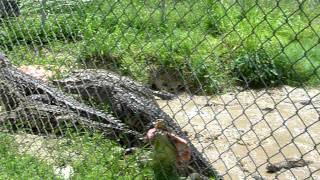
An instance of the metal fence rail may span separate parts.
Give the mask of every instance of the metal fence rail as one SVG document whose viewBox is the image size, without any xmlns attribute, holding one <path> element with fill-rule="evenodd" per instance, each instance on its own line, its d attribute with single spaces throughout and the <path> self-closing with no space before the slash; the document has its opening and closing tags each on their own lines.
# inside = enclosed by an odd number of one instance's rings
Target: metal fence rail
<svg viewBox="0 0 320 180">
<path fill-rule="evenodd" d="M 208 167 L 200 163 L 207 161 L 224 179 L 316 179 L 320 177 L 319 153 L 320 125 L 319 119 L 320 97 L 320 2 L 316 0 L 279 0 L 275 1 L 233 0 L 214 1 L 176 0 L 124 1 L 110 0 L 38 0 L 0 0 L 0 64 L 1 123 L 0 168 L 4 170 L 0 177 L 11 178 L 19 177 L 34 178 L 118 178 L 122 176 L 129 178 L 176 179 L 175 175 L 156 168 L 157 164 L 150 164 L 151 160 L 175 159 L 175 163 L 183 161 L 181 155 L 171 156 L 167 148 L 167 159 L 158 154 L 156 146 L 140 145 L 134 150 L 125 148 L 137 145 L 152 127 L 158 123 L 158 119 L 179 125 L 167 131 L 176 148 L 186 140 L 194 146 L 188 173 L 177 174 L 194 178 L 191 171 L 208 176 Z M 21 167 L 24 171 L 16 172 L 12 166 Z"/>
</svg>

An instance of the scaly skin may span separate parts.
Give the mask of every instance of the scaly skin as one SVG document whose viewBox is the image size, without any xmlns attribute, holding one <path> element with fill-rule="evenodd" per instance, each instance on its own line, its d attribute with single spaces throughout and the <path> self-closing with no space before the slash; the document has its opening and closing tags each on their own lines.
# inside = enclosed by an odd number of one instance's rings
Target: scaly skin
<svg viewBox="0 0 320 180">
<path fill-rule="evenodd" d="M 38 102 L 27 102 L 29 103 L 18 107 L 4 115 L 0 115 L 0 123 L 10 123 L 12 127 L 17 125 L 26 127 L 33 130 L 37 133 L 44 133 L 60 131 L 62 135 L 64 131 L 63 126 L 68 125 L 66 124 L 72 125 L 72 128 L 78 131 L 78 128 L 82 126 L 86 128 L 98 130 L 102 131 L 104 135 L 110 138 L 115 139 L 119 138 L 115 133 L 114 128 L 109 125 L 96 122 L 80 116 L 63 108 L 58 106 L 45 104 Z M 128 132 L 123 132 L 124 135 Z"/>
<path fill-rule="evenodd" d="M 38 101 L 44 96 L 42 103 L 46 103 L 63 108 L 74 113 L 78 116 L 85 118 L 104 124 L 108 126 L 115 131 L 115 133 L 119 135 L 123 134 L 130 135 L 129 139 L 138 141 L 142 136 L 141 134 L 133 130 L 131 130 L 124 124 L 119 120 L 118 120 L 110 114 L 103 113 L 75 100 L 75 99 L 71 97 L 66 95 L 60 90 L 52 86 L 34 78 L 20 71 L 16 68 L 11 65 L 9 61 L 5 56 L 0 54 L 0 90 L 2 99 L 5 105 L 6 111 L 11 111 L 16 108 L 17 108 L 22 104 L 27 104 L 32 99 Z"/>
<path fill-rule="evenodd" d="M 129 125 L 140 131 L 145 131 L 149 126 L 153 119 L 157 119 L 165 116 L 158 114 L 162 112 L 158 106 L 153 96 L 153 91 L 137 83 L 130 78 L 119 76 L 109 71 L 103 70 L 93 70 L 80 70 L 75 72 L 67 78 L 54 82 L 58 85 L 62 85 L 66 92 L 75 93 L 75 94 L 80 93 L 82 97 L 86 99 L 93 98 L 100 102 L 108 102 L 112 107 L 112 108 L 119 118 L 130 120 Z"/>
<path fill-rule="evenodd" d="M 81 103 L 80 103 L 71 97 L 66 95 L 58 89 L 32 77 L 20 71 L 9 63 L 8 60 L 3 60 L 0 55 L 1 66 L 0 69 L 0 79 L 4 79 L 15 85 L 19 92 L 24 92 L 25 97 L 26 96 L 34 94 L 43 94 L 50 98 L 52 104 L 67 108 L 78 113 L 80 115 L 86 117 L 90 119 L 93 119 L 119 127 L 123 126 L 124 127 L 126 126 L 120 122 L 120 120 L 115 119 L 113 116 L 96 110 Z"/>
<path fill-rule="evenodd" d="M 67 78 L 61 80 L 55 81 L 54 82 L 58 84 L 67 85 L 71 83 L 74 83 L 78 85 L 84 84 L 88 87 L 90 83 L 97 83 L 93 86 L 97 87 L 102 84 L 99 80 L 103 81 L 103 85 L 104 84 L 108 83 L 108 86 L 104 86 L 104 88 L 110 87 L 115 85 L 122 88 L 140 95 L 148 99 L 154 99 L 153 95 L 154 96 L 157 96 L 163 99 L 169 100 L 174 98 L 175 96 L 173 94 L 165 92 L 159 91 L 155 91 L 140 84 L 130 78 L 124 76 L 120 76 L 117 74 L 107 70 L 97 69 L 82 69 L 78 70 L 74 70 Z M 106 96 L 102 94 L 98 94 L 103 98 L 107 97 Z M 89 83 L 88 85 L 85 83 Z"/>
</svg>

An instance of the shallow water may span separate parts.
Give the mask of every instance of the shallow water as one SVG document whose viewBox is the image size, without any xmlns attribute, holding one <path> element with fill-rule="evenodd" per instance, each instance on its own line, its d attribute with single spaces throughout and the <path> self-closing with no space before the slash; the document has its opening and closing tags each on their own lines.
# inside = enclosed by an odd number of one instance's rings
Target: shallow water
<svg viewBox="0 0 320 180">
<path fill-rule="evenodd" d="M 159 105 L 169 114 L 176 119 L 183 129 L 187 131 L 189 136 L 197 147 L 204 152 L 215 168 L 223 175 L 225 179 L 252 179 L 255 174 L 267 179 L 302 179 L 306 178 L 315 179 L 320 179 L 320 144 L 320 127 L 319 114 L 314 107 L 320 107 L 320 91 L 315 89 L 307 90 L 285 86 L 284 87 L 265 90 L 250 90 L 241 92 L 230 93 L 218 96 L 195 96 L 191 97 L 185 94 L 179 95 L 179 97 L 170 101 L 158 100 Z M 304 160 L 310 160 L 314 162 L 308 166 L 279 171 L 278 173 L 267 173 L 265 168 L 268 162 L 276 162 L 283 161 L 287 158 L 295 158 L 303 157 Z"/>
</svg>

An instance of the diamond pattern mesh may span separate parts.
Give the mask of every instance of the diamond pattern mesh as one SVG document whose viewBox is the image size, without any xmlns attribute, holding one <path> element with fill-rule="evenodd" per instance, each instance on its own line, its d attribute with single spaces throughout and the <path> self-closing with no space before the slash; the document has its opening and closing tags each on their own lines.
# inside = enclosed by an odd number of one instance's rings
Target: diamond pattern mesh
<svg viewBox="0 0 320 180">
<path fill-rule="evenodd" d="M 208 177 L 218 179 L 316 179 L 320 176 L 319 153 L 320 125 L 319 121 L 320 45 L 320 3 L 316 0 L 282 0 L 274 1 L 234 0 L 214 1 L 176 0 L 124 1 L 110 0 L 18 0 L 0 0 L 0 60 L 1 130 L 0 134 L 1 170 L 0 176 L 6 178 L 111 179 L 168 179 L 187 178 L 192 179 Z M 182 171 L 176 164 L 180 157 L 162 144 L 157 146 L 155 142 L 146 140 L 150 129 L 155 128 L 159 118 L 165 121 L 166 137 L 173 141 L 169 147 L 178 148 L 179 138 L 186 140 L 191 150 L 191 158 Z M 165 155 L 157 154 L 159 149 L 163 150 Z"/>
</svg>

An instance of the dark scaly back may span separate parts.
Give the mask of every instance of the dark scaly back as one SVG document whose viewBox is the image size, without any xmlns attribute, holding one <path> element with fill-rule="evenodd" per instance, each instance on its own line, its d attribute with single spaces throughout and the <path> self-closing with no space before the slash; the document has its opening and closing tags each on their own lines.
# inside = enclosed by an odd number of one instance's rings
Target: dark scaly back
<svg viewBox="0 0 320 180">
<path fill-rule="evenodd" d="M 109 124 L 116 131 L 126 131 L 139 139 L 141 137 L 140 133 L 133 130 L 130 130 L 127 126 L 110 114 L 99 111 L 75 100 L 75 99 L 70 96 L 65 95 L 61 90 L 52 86 L 52 85 L 36 79 L 29 75 L 19 70 L 15 67 L 11 65 L 10 61 L 4 56 L 6 55 L 1 54 L 0 59 L 0 78 L 4 87 L 11 84 L 12 88 L 4 88 L 7 93 L 3 95 L 11 97 L 11 95 L 8 95 L 8 90 L 12 89 L 12 92 L 18 93 L 18 92 L 22 95 L 17 99 L 9 98 L 10 102 L 9 103 L 11 107 L 11 103 L 15 105 L 23 99 L 25 99 L 31 95 L 47 95 L 50 99 L 51 104 L 63 107 L 72 111 L 76 113 L 81 116 L 103 123 Z"/>
<path fill-rule="evenodd" d="M 40 80 L 35 79 L 29 75 L 22 72 L 10 64 L 9 60 L 7 58 L 3 58 L 3 62 L 1 59 L 0 78 L 9 81 L 15 85 L 17 89 L 21 92 L 25 92 L 25 95 L 28 96 L 32 94 L 45 94 L 57 105 L 63 106 L 72 110 L 77 111 L 84 116 L 89 116 L 90 119 L 94 118 L 102 120 L 110 121 L 109 123 L 114 124 L 112 123 L 117 123 L 121 124 L 120 121 L 104 113 L 95 110 L 77 101 L 71 97 L 67 96 L 62 92 L 58 89 Z"/>
<path fill-rule="evenodd" d="M 7 111 L 10 111 L 16 108 L 32 96 L 37 95 L 46 95 L 49 99 L 50 104 L 57 106 L 62 107 L 81 116 L 97 122 L 98 123 L 105 123 L 117 133 L 122 134 L 120 133 L 125 132 L 131 135 L 128 139 L 129 142 L 140 141 L 137 139 L 142 137 L 142 135 L 134 130 L 130 130 L 127 126 L 110 114 L 99 111 L 75 100 L 74 98 L 64 94 L 61 90 L 52 86 L 52 85 L 36 79 L 12 66 L 8 58 L 6 58 L 4 54 L 0 54 L 0 92 Z"/>
<path fill-rule="evenodd" d="M 23 94 L 14 86 L 8 81 L 5 79 L 1 79 L 0 77 L 0 94 L 1 100 L 6 111 L 10 111 L 14 109 L 19 106 L 26 101 L 25 95 Z"/>
</svg>

